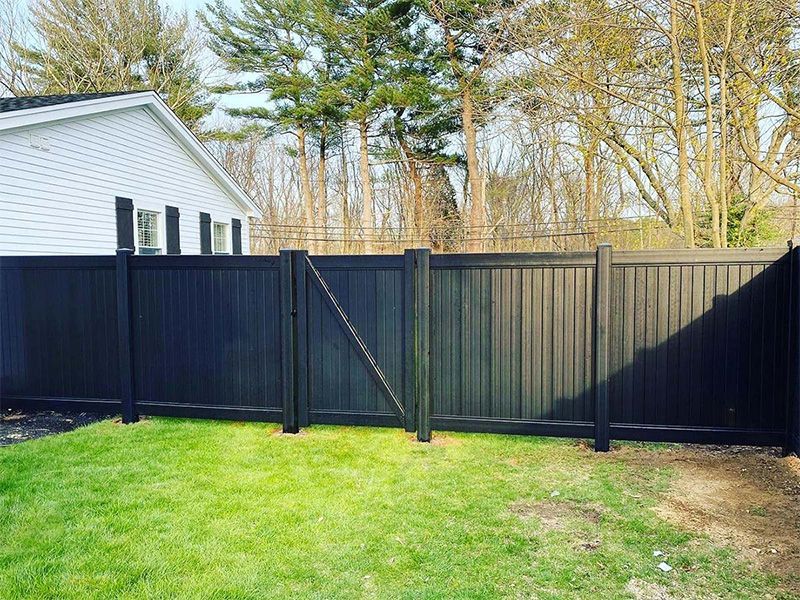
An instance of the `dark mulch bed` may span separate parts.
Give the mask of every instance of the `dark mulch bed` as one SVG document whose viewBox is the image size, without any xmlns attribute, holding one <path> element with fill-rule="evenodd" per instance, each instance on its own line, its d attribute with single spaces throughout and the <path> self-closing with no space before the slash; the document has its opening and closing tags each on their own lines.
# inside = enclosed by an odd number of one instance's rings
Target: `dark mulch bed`
<svg viewBox="0 0 800 600">
<path fill-rule="evenodd" d="M 31 412 L 22 412 L 14 410 L 6 409 L 0 415 L 0 446 L 5 446 L 53 434 L 63 433 L 107 418 L 111 415 L 92 413 L 60 413 L 51 411 Z"/>
</svg>

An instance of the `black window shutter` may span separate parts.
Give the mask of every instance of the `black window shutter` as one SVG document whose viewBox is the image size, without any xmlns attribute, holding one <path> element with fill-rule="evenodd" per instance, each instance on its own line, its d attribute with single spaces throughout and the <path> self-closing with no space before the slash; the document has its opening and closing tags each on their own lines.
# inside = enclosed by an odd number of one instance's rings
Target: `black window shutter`
<svg viewBox="0 0 800 600">
<path fill-rule="evenodd" d="M 210 214 L 201 212 L 200 215 L 200 238 L 201 254 L 212 254 L 211 245 L 211 219 Z"/>
<path fill-rule="evenodd" d="M 135 249 L 134 234 L 133 204 L 131 199 L 119 197 L 116 197 L 115 203 L 116 209 L 117 249 Z"/>
<path fill-rule="evenodd" d="M 177 255 L 181 254 L 180 243 L 180 239 L 179 220 L 180 216 L 178 207 L 165 206 L 166 224 L 166 253 Z"/>
<path fill-rule="evenodd" d="M 242 255 L 241 226 L 241 221 L 238 219 L 232 219 L 231 223 L 232 231 L 232 253 Z"/>
</svg>

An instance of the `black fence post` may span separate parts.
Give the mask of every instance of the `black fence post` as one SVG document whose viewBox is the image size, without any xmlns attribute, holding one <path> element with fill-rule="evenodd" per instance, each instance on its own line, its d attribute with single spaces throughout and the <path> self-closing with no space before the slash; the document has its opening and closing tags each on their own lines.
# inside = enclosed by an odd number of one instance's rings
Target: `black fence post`
<svg viewBox="0 0 800 600">
<path fill-rule="evenodd" d="M 307 321 L 306 266 L 308 251 L 304 250 L 292 251 L 292 275 L 294 283 L 295 359 L 294 365 L 295 375 L 295 389 L 298 426 L 306 428 L 309 424 L 309 378 L 307 345 L 308 341 Z"/>
<path fill-rule="evenodd" d="M 789 317 L 788 321 L 789 338 L 787 362 L 786 431 L 783 454 L 788 455 L 794 453 L 800 456 L 800 242 L 795 239 L 788 242 L 789 250 Z"/>
<path fill-rule="evenodd" d="M 128 257 L 134 252 L 130 249 L 118 249 L 116 253 L 116 281 L 119 376 L 120 394 L 123 424 L 136 423 L 139 419 L 136 409 L 134 394 L 134 376 L 131 343 L 131 323 Z"/>
<path fill-rule="evenodd" d="M 417 322 L 415 285 L 416 281 L 416 250 L 406 249 L 404 253 L 403 296 L 403 368 L 404 393 L 402 400 L 405 416 L 404 429 L 408 432 L 416 431 L 416 394 L 415 390 L 416 382 L 416 338 Z"/>
<path fill-rule="evenodd" d="M 609 369 L 609 340 L 610 320 L 612 248 L 610 244 L 599 244 L 596 253 L 595 292 L 594 334 L 595 346 L 594 356 L 595 398 L 595 451 L 608 452 L 610 445 L 610 420 L 608 383 Z"/>
<path fill-rule="evenodd" d="M 417 412 L 417 439 L 421 442 L 431 442 L 431 403 L 429 373 L 429 352 L 430 318 L 429 304 L 430 282 L 430 249 L 414 249 L 415 263 L 414 271 L 415 277 L 414 289 L 415 301 L 415 325 L 414 346 L 415 354 L 414 367 L 415 383 L 414 387 Z"/>
<path fill-rule="evenodd" d="M 293 251 L 281 249 L 279 259 L 281 342 L 281 382 L 283 413 L 283 433 L 299 433 L 296 387 L 297 383 L 296 362 L 296 325 L 295 320 L 296 312 L 293 270 Z"/>
</svg>

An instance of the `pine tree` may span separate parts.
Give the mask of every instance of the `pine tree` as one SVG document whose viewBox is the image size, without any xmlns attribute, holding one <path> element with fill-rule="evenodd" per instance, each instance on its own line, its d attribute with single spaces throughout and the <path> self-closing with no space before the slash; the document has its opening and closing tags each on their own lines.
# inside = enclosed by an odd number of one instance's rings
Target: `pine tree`
<svg viewBox="0 0 800 600">
<path fill-rule="evenodd" d="M 470 216 L 471 233 L 468 237 L 473 239 L 468 246 L 472 251 L 482 249 L 482 243 L 476 239 L 481 236 L 487 221 L 484 193 L 485 177 L 478 160 L 477 137 L 482 118 L 481 105 L 487 104 L 492 95 L 486 73 L 493 65 L 495 59 L 505 51 L 505 37 L 516 2 L 512 0 L 422 0 L 421 5 L 425 12 L 436 25 L 429 39 L 437 46 L 441 72 L 449 77 L 455 95 L 459 100 L 466 155 L 468 188 L 471 203 Z"/>
<path fill-rule="evenodd" d="M 268 123 L 274 131 L 293 135 L 296 140 L 296 154 L 299 165 L 304 221 L 308 228 L 316 226 L 315 209 L 307 147 L 309 133 L 317 124 L 318 84 L 314 61 L 314 6 L 310 0 L 244 0 L 241 13 L 237 13 L 228 8 L 222 0 L 218 0 L 215 4 L 207 6 L 207 14 L 201 17 L 212 37 L 211 48 L 223 59 L 229 70 L 252 76 L 219 90 L 226 92 L 269 92 L 270 106 L 256 106 L 228 111 L 235 116 Z"/>
<path fill-rule="evenodd" d="M 359 172 L 363 197 L 361 223 L 364 239 L 364 252 L 372 251 L 371 239 L 374 235 L 375 224 L 370 167 L 370 136 L 375 123 L 387 108 L 391 97 L 391 84 L 387 77 L 390 63 L 395 55 L 402 50 L 404 30 L 411 24 L 413 3 L 403 0 L 329 0 L 326 5 L 326 18 L 322 20 L 321 36 L 325 41 L 328 55 L 333 63 L 344 120 L 357 128 L 359 140 Z"/>
<path fill-rule="evenodd" d="M 17 67 L 26 72 L 23 78 L 9 76 L 5 84 L 12 93 L 56 94 L 155 89 L 188 126 L 198 129 L 200 120 L 213 109 L 206 93 L 203 70 L 200 65 L 200 43 L 185 14 L 176 14 L 159 7 L 157 0 L 35 0 L 30 10 L 32 24 L 39 34 L 36 44 L 16 48 L 18 55 Z M 29 82 L 25 89 L 17 89 L 13 82 L 22 80 Z"/>
</svg>

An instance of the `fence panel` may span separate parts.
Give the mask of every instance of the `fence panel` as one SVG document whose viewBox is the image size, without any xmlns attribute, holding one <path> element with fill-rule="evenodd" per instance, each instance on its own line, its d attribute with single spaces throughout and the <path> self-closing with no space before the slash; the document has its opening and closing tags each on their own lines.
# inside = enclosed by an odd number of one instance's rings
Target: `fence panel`
<svg viewBox="0 0 800 600">
<path fill-rule="evenodd" d="M 708 440 L 781 443 L 785 419 L 787 384 L 789 269 L 788 253 L 781 250 L 696 250 L 660 252 L 614 252 L 612 272 L 612 311 L 610 391 L 612 437 L 633 439 Z"/>
<path fill-rule="evenodd" d="M 595 253 L 542 254 L 505 255 L 432 255 L 431 260 L 430 300 L 431 306 L 431 392 L 433 400 L 434 427 L 475 430 L 544 433 L 556 435 L 591 435 L 591 423 L 594 417 L 592 374 Z"/>
<path fill-rule="evenodd" d="M 115 409 L 118 396 L 118 370 L 116 314 L 115 257 L 3 257 L 0 266 L 0 388 L 4 400 L 35 406 L 53 398 L 62 400 L 77 408 Z"/>
<path fill-rule="evenodd" d="M 338 301 L 377 363 L 398 399 L 403 398 L 405 392 L 404 377 L 404 260 L 402 256 L 315 256 L 310 259 Z M 309 416 L 311 422 L 330 423 L 397 425 L 397 418 L 338 322 L 310 278 L 306 278 L 308 354 L 307 361 Z"/>
<path fill-rule="evenodd" d="M 142 413 L 237 418 L 277 421 L 281 420 L 280 364 L 279 277 L 277 257 L 168 257 L 135 256 L 130 258 L 130 278 L 135 399 Z"/>
<path fill-rule="evenodd" d="M 797 445 L 800 426 L 799 259 L 780 249 L 613 252 L 611 259 L 611 316 L 609 341 L 600 348 L 595 340 L 596 253 L 461 255 L 356 256 L 314 257 L 310 263 L 291 252 L 298 275 L 271 256 L 134 256 L 127 258 L 129 281 L 120 268 L 119 286 L 128 281 L 134 399 L 140 413 L 281 421 L 284 405 L 282 385 L 286 371 L 301 423 L 348 423 L 446 429 L 591 437 L 595 431 L 595 363 L 601 349 L 609 349 L 608 386 L 611 439 Z M 3 257 L 0 261 L 0 396 L 4 402 L 33 408 L 39 406 L 119 410 L 120 399 L 118 322 L 115 257 Z M 414 423 L 415 399 L 432 398 L 432 417 L 428 421 L 428 402 L 415 407 L 426 423 Z M 403 405 L 395 415 L 376 379 Z M 324 284 L 300 274 L 303 263 L 315 267 Z M 281 291 L 288 309 L 281 327 Z M 326 285 L 336 301 L 319 293 Z M 281 347 L 292 348 L 282 360 Z"/>
</svg>

